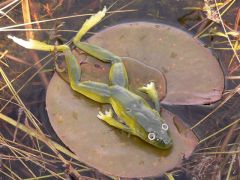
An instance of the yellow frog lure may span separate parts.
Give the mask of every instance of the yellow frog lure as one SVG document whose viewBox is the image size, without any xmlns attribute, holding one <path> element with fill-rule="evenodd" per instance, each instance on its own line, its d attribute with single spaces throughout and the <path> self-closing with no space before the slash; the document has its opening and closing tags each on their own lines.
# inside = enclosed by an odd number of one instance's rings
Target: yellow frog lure
<svg viewBox="0 0 240 180">
<path fill-rule="evenodd" d="M 73 42 L 75 46 L 89 55 L 107 63 L 111 63 L 111 67 L 109 77 L 110 85 L 98 82 L 88 81 L 81 82 L 81 68 L 68 45 L 58 45 L 60 46 L 49 45 L 39 41 L 33 40 L 26 41 L 12 36 L 7 36 L 10 38 L 16 43 L 26 48 L 45 51 L 54 51 L 56 50 L 64 53 L 67 67 L 70 85 L 73 90 L 99 103 L 107 103 L 111 104 L 113 109 L 116 114 L 124 123 L 122 123 L 114 118 L 112 109 L 110 109 L 104 113 L 100 111 L 97 117 L 113 127 L 123 130 L 138 137 L 160 149 L 169 149 L 172 145 L 172 140 L 169 133 L 168 126 L 165 121 L 160 115 L 158 111 L 159 109 L 159 100 L 154 82 L 151 82 L 145 86 L 138 89 L 148 94 L 150 98 L 154 103 L 157 110 L 153 109 L 143 98 L 136 94 L 135 94 L 128 89 L 128 78 L 126 70 L 121 58 L 106 50 L 100 47 L 80 41 L 83 35 L 84 35 L 105 16 L 106 11 L 107 11 L 105 6 L 104 9 L 86 20 L 82 27 L 73 39 Z"/>
</svg>

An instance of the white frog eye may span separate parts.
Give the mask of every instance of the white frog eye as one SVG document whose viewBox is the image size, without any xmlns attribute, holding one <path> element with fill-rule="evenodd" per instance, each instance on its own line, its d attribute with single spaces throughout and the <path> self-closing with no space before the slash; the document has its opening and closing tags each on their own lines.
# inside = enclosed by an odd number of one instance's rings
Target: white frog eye
<svg viewBox="0 0 240 180">
<path fill-rule="evenodd" d="M 153 141 L 156 137 L 155 133 L 152 132 L 148 134 L 148 139 L 151 141 Z"/>
<path fill-rule="evenodd" d="M 168 130 L 168 125 L 164 123 L 162 125 L 162 129 L 166 131 Z"/>
</svg>

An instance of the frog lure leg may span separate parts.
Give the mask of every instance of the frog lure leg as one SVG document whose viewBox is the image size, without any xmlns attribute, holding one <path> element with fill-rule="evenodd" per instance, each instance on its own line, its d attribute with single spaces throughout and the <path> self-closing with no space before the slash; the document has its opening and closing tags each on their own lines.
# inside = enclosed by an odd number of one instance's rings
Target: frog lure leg
<svg viewBox="0 0 240 180">
<path fill-rule="evenodd" d="M 82 82 L 80 84 L 81 74 L 81 70 L 80 66 L 77 61 L 77 60 L 72 53 L 70 47 L 67 45 L 60 45 L 56 46 L 47 44 L 39 41 L 30 39 L 29 41 L 26 41 L 16 37 L 10 36 L 7 37 L 11 39 L 14 41 L 14 42 L 28 49 L 32 49 L 44 51 L 59 51 L 64 53 L 66 63 L 69 76 L 69 80 L 71 88 L 76 91 L 93 100 L 102 103 L 109 103 L 109 98 L 110 94 L 109 87 L 107 84 L 95 82 L 88 81 Z M 104 9 L 96 14 L 92 16 L 85 22 L 83 26 L 79 32 L 80 32 L 83 36 L 87 31 L 101 20 L 104 16 L 106 12 L 106 7 L 104 7 Z M 105 52 L 101 55 L 104 56 L 108 56 Z M 79 34 L 78 32 L 77 37 L 78 38 L 79 38 Z"/>
<path fill-rule="evenodd" d="M 92 26 L 92 22 L 95 17 L 93 16 L 85 22 L 82 27 L 77 34 L 73 39 L 73 43 L 80 49 L 94 57 L 104 62 L 110 63 L 112 64 L 110 69 L 109 80 L 112 86 L 113 85 L 118 85 L 123 87 L 128 88 L 128 78 L 126 70 L 124 65 L 122 62 L 121 58 L 117 56 L 109 51 L 98 46 L 86 43 L 80 41 L 81 39 Z M 105 115 L 103 112 L 99 111 L 99 113 L 97 117 L 105 122 L 110 125 L 119 129 L 121 129 L 127 132 L 136 135 L 138 135 L 128 127 L 117 120 L 113 118 L 113 113 L 112 109 L 107 110 L 109 111 L 105 111 Z M 107 10 L 104 7 L 103 11 Z M 93 23 L 96 24 L 96 22 Z"/>
</svg>

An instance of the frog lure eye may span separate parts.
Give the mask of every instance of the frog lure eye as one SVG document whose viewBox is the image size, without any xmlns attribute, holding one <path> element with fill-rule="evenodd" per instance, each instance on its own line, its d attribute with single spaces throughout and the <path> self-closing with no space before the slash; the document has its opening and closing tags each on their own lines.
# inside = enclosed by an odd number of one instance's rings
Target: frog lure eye
<svg viewBox="0 0 240 180">
<path fill-rule="evenodd" d="M 155 140 L 156 136 L 154 132 L 152 132 L 148 134 L 148 139 L 151 141 Z"/>
<path fill-rule="evenodd" d="M 162 124 L 162 129 L 166 131 L 167 131 L 169 127 L 167 127 L 169 126 L 165 123 Z"/>
</svg>

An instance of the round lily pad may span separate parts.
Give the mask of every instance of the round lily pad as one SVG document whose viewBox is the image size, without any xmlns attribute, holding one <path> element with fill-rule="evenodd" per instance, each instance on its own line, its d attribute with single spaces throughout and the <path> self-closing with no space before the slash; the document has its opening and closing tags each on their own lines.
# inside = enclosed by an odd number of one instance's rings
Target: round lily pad
<svg viewBox="0 0 240 180">
<path fill-rule="evenodd" d="M 186 158 L 190 156 L 197 144 L 197 140 L 192 132 L 183 121 L 178 118 L 167 111 L 163 110 L 161 114 L 169 126 L 170 132 L 173 139 L 173 147 L 168 150 L 160 150 L 136 137 L 128 134 L 118 129 L 111 127 L 97 118 L 98 111 L 109 108 L 111 107 L 105 107 L 71 90 L 68 84 L 55 74 L 50 83 L 47 92 L 47 98 L 46 102 L 48 115 L 52 126 L 55 131 L 64 144 L 70 148 L 79 158 L 83 162 L 92 167 L 97 169 L 101 172 L 111 175 L 121 177 L 126 177 L 130 178 L 135 177 L 142 177 L 157 176 L 180 165 L 184 157 Z"/>
<path fill-rule="evenodd" d="M 166 96 L 162 101 L 162 103 L 169 104 L 181 105 L 204 104 L 208 104 L 218 100 L 221 98 L 224 85 L 224 76 L 219 64 L 211 52 L 189 34 L 179 29 L 164 24 L 160 24 L 143 22 L 138 22 L 134 23 L 126 23 L 107 28 L 100 32 L 89 38 L 88 42 L 95 44 L 107 49 L 112 52 L 121 57 L 126 57 L 140 61 L 148 66 L 153 67 L 161 71 L 165 75 L 167 83 L 167 92 Z"/>
<path fill-rule="evenodd" d="M 223 88 L 223 74 L 216 60 L 210 52 L 188 34 L 180 30 L 166 25 L 139 22 L 122 24 L 108 28 L 96 34 L 88 39 L 89 42 L 100 46 L 109 50 L 122 58 L 127 70 L 129 78 L 129 89 L 135 93 L 147 97 L 136 89 L 151 81 L 156 82 L 158 92 L 162 103 L 173 104 L 198 104 L 209 103 L 218 100 L 221 96 Z M 102 172 L 112 175 L 122 177 L 145 177 L 161 175 L 164 172 L 180 165 L 183 157 L 189 157 L 197 144 L 197 140 L 192 132 L 183 121 L 165 110 L 161 113 L 163 117 L 167 121 L 173 141 L 173 147 L 168 150 L 160 150 L 146 143 L 137 137 L 129 135 L 121 130 L 111 127 L 97 118 L 98 111 L 110 108 L 95 102 L 71 90 L 68 84 L 55 74 L 52 79 L 48 88 L 47 95 L 47 109 L 50 121 L 57 134 L 66 146 L 68 146 L 79 158 L 83 162 L 97 169 Z M 86 55 L 75 51 L 74 53 L 78 58 L 82 68 L 82 81 L 89 80 L 108 83 L 109 65 Z"/>
</svg>

